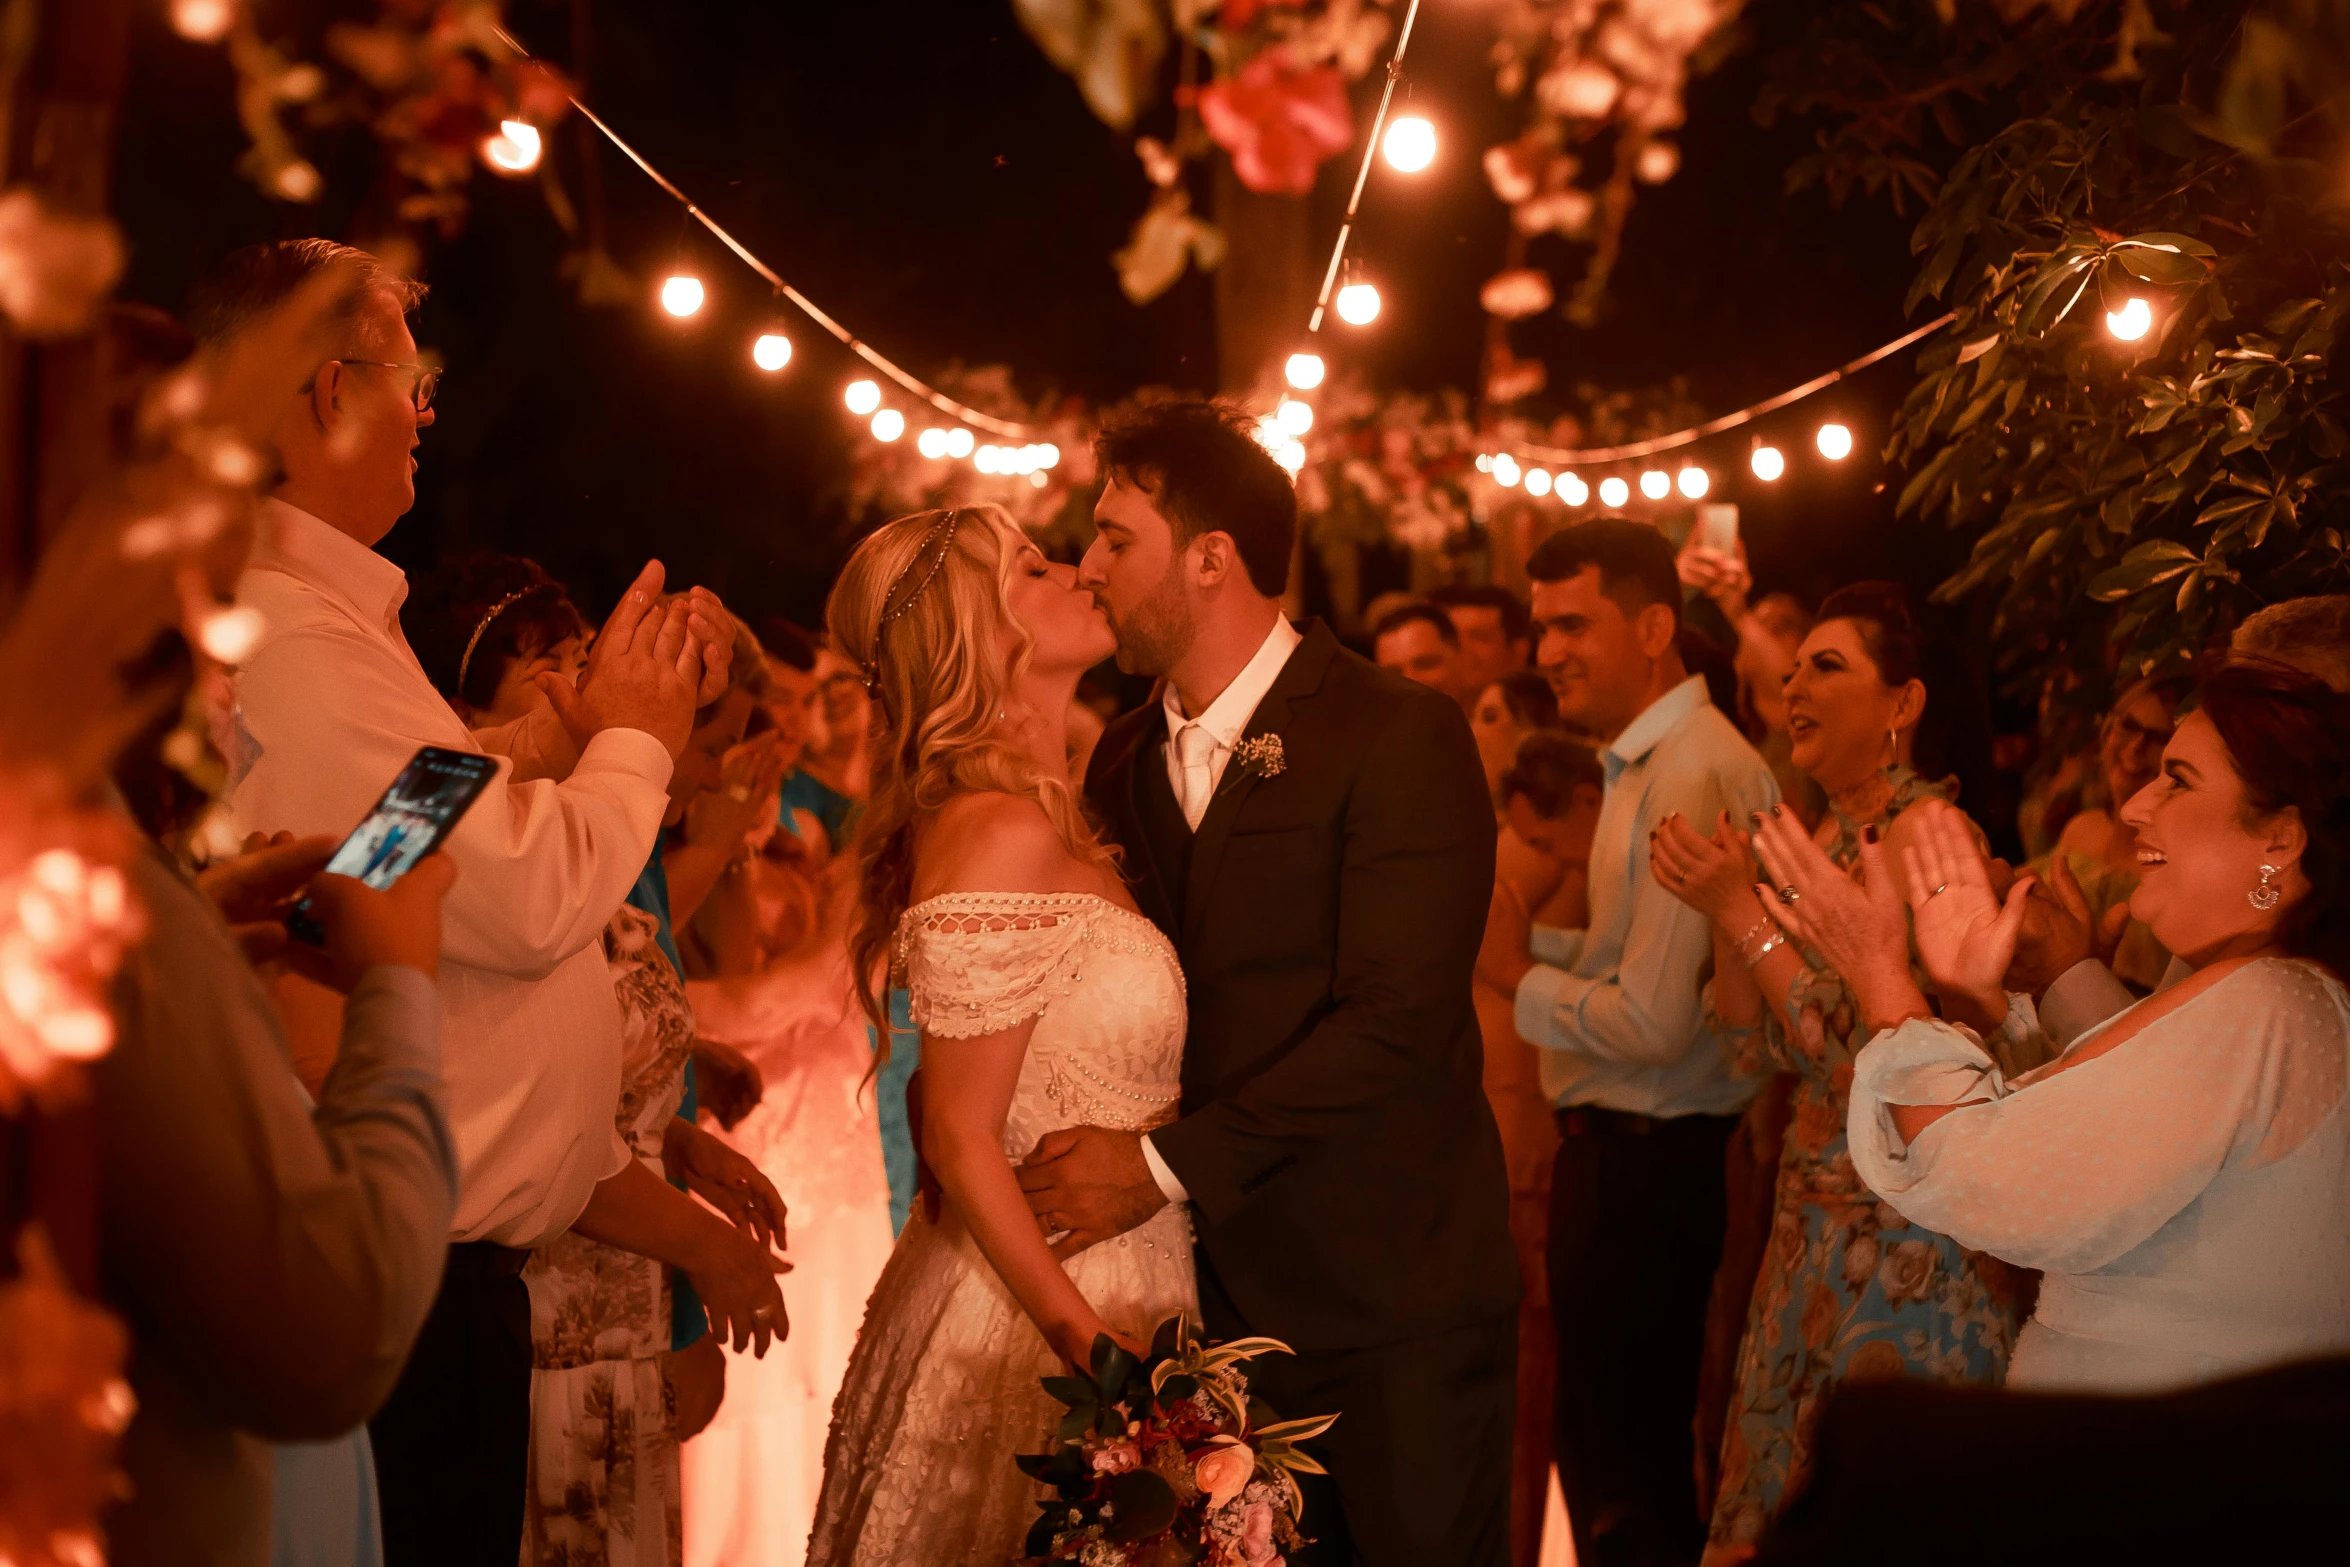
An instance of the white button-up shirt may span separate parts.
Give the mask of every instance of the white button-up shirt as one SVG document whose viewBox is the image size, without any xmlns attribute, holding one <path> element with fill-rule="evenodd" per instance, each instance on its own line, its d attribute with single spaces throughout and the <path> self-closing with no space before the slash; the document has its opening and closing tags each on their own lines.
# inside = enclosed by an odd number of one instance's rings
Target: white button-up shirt
<svg viewBox="0 0 2350 1567">
<path fill-rule="evenodd" d="M 1711 834 L 1724 808 L 1736 823 L 1777 803 L 1777 787 L 1765 761 L 1709 701 L 1703 677 L 1693 676 L 1650 704 L 1602 753 L 1606 789 L 1590 855 L 1588 931 L 1568 932 L 1535 926 L 1532 955 L 1541 961 L 1522 978 L 1514 1000 L 1517 1032 L 1539 1048 L 1540 1082 L 1556 1106 L 1587 1105 L 1657 1116 L 1734 1113 L 1751 1100 L 1757 1083 L 1731 1076 L 1722 1043 L 1703 1024 L 1699 985 L 1712 951 L 1708 919 L 1654 883 L 1647 837 L 1668 815 L 1678 812 L 1699 832 Z"/>
<path fill-rule="evenodd" d="M 512 782 L 505 762 L 444 844 L 460 874 L 444 908 L 442 1054 L 461 1181 L 452 1239 L 530 1247 L 570 1227 L 599 1181 L 621 1170 L 630 1156 L 614 1125 L 620 1085 L 620 1016 L 598 938 L 649 859 L 665 806 L 672 759 L 651 735 L 623 728 L 597 734 L 565 781 Z M 483 749 L 423 673 L 398 626 L 408 584 L 397 566 L 319 519 L 276 500 L 266 504 L 238 599 L 265 617 L 265 637 L 237 674 L 241 756 L 234 757 L 229 804 L 237 829 L 339 835 L 354 827 L 419 746 Z"/>
</svg>

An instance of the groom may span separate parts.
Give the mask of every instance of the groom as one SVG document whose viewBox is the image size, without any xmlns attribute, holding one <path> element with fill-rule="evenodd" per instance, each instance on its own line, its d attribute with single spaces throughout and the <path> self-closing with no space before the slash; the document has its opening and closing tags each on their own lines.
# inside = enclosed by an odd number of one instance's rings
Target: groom
<svg viewBox="0 0 2350 1567">
<path fill-rule="evenodd" d="M 1494 876 L 1494 820 L 1473 738 L 1457 705 L 1347 652 L 1321 623 L 1293 628 L 1279 610 L 1298 520 L 1290 478 L 1224 408 L 1172 401 L 1103 432 L 1097 448 L 1107 482 L 1080 577 L 1113 624 L 1122 668 L 1161 678 L 1163 695 L 1109 726 L 1085 784 L 1146 912 L 1178 947 L 1190 999 L 1180 1118 L 1146 1135 L 1087 1127 L 1047 1135 L 1020 1174 L 1031 1204 L 1065 1256 L 1133 1229 L 1168 1201 L 1192 1203 L 1205 1329 L 1216 1339 L 1270 1334 L 1298 1352 L 1257 1362 L 1255 1387 L 1283 1417 L 1343 1414 L 1314 1450 L 1332 1479 L 1308 1493 L 1304 1564 L 1480 1567 L 1507 1562 L 1517 1282 L 1499 1137 L 1481 1088 L 1482 1051 L 1469 988 Z"/>
</svg>

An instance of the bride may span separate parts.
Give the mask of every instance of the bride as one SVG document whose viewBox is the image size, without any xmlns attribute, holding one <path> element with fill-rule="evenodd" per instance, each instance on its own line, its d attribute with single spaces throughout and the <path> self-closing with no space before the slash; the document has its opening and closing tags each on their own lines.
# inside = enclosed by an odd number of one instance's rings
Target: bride
<svg viewBox="0 0 2350 1567">
<path fill-rule="evenodd" d="M 1174 1119 L 1186 1022 L 1182 977 L 1171 944 L 1131 905 L 1111 857 L 1080 816 L 1067 772 L 1062 721 L 1081 674 L 1114 651 L 1111 630 L 1069 568 L 1051 565 L 999 507 L 920 512 L 885 525 L 854 552 L 827 606 L 834 646 L 861 660 L 880 704 L 870 803 L 859 841 L 862 911 L 850 945 L 857 972 L 905 985 L 921 1035 L 925 1154 L 947 1198 L 937 1221 L 910 1219 L 872 1298 L 834 1413 L 809 1567 L 998 1567 L 1017 1559 L 1045 1492 L 1015 1469 L 1014 1455 L 1044 1449 L 1063 1410 L 1039 1378 L 1087 1361 L 1102 1332 L 1138 1349 L 1162 1319 L 1197 1307 L 1186 1210 L 1171 1204 L 1133 1232 L 1058 1262 L 1026 1203 L 1012 1168 L 1047 1132 L 1081 1123 L 1144 1130 Z M 886 1040 L 881 1002 L 867 987 L 864 1004 Z"/>
</svg>

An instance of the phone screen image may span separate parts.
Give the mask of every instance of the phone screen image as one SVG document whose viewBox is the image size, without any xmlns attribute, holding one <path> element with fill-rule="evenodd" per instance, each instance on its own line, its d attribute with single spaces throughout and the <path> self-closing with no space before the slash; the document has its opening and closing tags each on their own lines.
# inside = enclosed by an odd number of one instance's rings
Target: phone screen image
<svg viewBox="0 0 2350 1567">
<path fill-rule="evenodd" d="M 495 760 L 487 756 L 426 746 L 418 751 L 363 820 L 342 843 L 325 868 L 330 873 L 353 877 L 378 890 L 385 890 L 422 859 L 434 851 L 472 803 L 496 769 Z M 288 933 L 313 945 L 322 944 L 325 936 L 305 900 L 288 915 Z"/>
</svg>

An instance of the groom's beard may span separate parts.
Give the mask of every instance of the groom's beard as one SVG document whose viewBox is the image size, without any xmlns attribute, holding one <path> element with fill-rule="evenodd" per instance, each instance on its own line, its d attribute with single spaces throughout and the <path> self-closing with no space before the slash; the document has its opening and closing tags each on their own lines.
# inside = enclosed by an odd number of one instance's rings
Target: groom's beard
<svg viewBox="0 0 2350 1567">
<path fill-rule="evenodd" d="M 1116 661 L 1122 672 L 1156 678 L 1164 675 L 1189 652 L 1197 631 L 1191 606 L 1184 594 L 1179 563 L 1169 569 L 1149 595 L 1126 616 L 1114 619 L 1113 626 L 1118 642 Z"/>
</svg>

